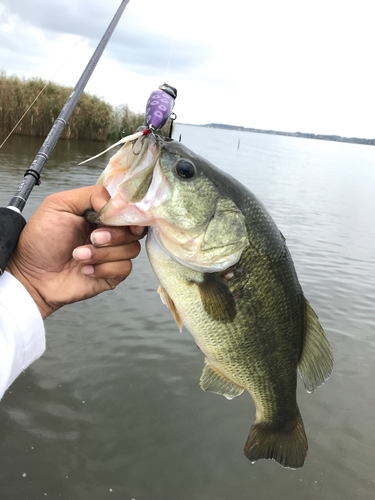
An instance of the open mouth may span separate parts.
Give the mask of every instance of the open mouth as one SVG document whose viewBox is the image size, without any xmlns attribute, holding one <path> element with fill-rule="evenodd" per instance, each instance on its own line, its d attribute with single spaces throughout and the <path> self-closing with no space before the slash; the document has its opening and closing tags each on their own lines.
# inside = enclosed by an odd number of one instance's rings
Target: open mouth
<svg viewBox="0 0 375 500">
<path fill-rule="evenodd" d="M 118 187 L 131 178 L 141 180 L 145 170 L 152 170 L 159 155 L 159 149 L 154 135 L 150 135 L 136 140 L 130 143 L 126 143 L 110 160 L 106 168 L 101 175 L 97 183 L 105 186 L 112 198 L 114 196 Z M 126 199 L 130 200 L 128 195 Z"/>
<path fill-rule="evenodd" d="M 155 220 L 151 213 L 154 206 L 160 204 L 169 195 L 170 189 L 160 166 L 160 148 L 155 135 L 151 134 L 135 141 L 124 145 L 112 158 L 97 182 L 107 188 L 111 198 L 108 203 L 95 215 L 91 213 L 87 218 L 92 222 L 101 223 L 109 225 L 142 225 L 147 226 L 153 224 Z"/>
</svg>

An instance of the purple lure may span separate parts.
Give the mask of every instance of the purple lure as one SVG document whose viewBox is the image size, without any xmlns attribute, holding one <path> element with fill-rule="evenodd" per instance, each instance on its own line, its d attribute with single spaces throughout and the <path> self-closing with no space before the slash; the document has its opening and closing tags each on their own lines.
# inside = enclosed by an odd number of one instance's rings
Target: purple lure
<svg viewBox="0 0 375 500">
<path fill-rule="evenodd" d="M 153 91 L 147 102 L 146 109 L 146 119 L 147 127 L 156 131 L 162 128 L 167 122 L 173 109 L 177 95 L 177 90 L 173 87 L 166 84 L 160 86 L 157 90 Z"/>
</svg>

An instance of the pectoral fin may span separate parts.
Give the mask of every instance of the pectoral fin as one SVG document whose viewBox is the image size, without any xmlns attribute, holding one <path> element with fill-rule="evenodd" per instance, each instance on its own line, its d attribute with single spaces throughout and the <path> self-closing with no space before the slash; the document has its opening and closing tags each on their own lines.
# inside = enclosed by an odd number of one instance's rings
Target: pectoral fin
<svg viewBox="0 0 375 500">
<path fill-rule="evenodd" d="M 178 327 L 180 332 L 182 332 L 183 323 L 174 303 L 164 288 L 160 285 L 159 286 L 157 292 L 158 292 L 160 296 L 163 303 L 163 304 L 168 305 L 167 306 L 171 313 Z"/>
<path fill-rule="evenodd" d="M 303 350 L 298 365 L 298 370 L 305 385 L 307 392 L 312 392 L 322 384 L 331 374 L 333 365 L 333 358 L 331 350 L 323 329 L 320 324 L 317 316 L 307 300 L 305 298 L 305 326 Z"/>
<path fill-rule="evenodd" d="M 211 318 L 217 321 L 228 322 L 233 322 L 236 316 L 236 304 L 233 296 L 228 286 L 219 275 L 212 273 L 205 273 L 202 282 L 195 282 L 198 286 L 205 311 L 209 314 Z"/>
<path fill-rule="evenodd" d="M 203 370 L 200 380 L 200 384 L 201 388 L 205 391 L 211 392 L 223 395 L 228 399 L 232 399 L 235 397 L 241 395 L 244 389 L 231 381 L 226 377 L 216 370 L 210 365 L 206 359 L 206 364 Z"/>
</svg>

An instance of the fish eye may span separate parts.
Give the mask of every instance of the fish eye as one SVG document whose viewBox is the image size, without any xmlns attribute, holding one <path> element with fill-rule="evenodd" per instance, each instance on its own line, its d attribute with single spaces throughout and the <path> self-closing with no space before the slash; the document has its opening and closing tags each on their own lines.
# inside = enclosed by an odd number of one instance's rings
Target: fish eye
<svg viewBox="0 0 375 500">
<path fill-rule="evenodd" d="M 189 179 L 193 177 L 196 173 L 196 171 L 195 167 L 192 163 L 185 160 L 181 160 L 176 166 L 176 173 L 180 178 L 185 179 Z"/>
</svg>

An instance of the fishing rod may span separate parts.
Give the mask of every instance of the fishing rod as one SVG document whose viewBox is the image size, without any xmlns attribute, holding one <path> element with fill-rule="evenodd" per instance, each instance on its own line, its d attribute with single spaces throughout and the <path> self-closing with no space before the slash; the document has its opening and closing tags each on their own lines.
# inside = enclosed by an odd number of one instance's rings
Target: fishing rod
<svg viewBox="0 0 375 500">
<path fill-rule="evenodd" d="M 48 160 L 64 128 L 99 60 L 125 8 L 130 0 L 123 0 L 108 27 L 90 60 L 52 127 L 43 144 L 30 167 L 24 175 L 24 178 L 15 194 L 7 207 L 0 207 L 0 276 L 4 272 L 8 262 L 17 244 L 20 235 L 26 223 L 24 218 L 21 213 L 34 186 L 40 184 L 40 174 L 44 166 Z"/>
</svg>

